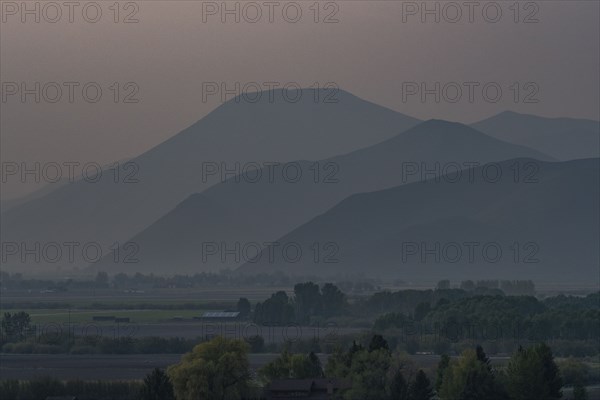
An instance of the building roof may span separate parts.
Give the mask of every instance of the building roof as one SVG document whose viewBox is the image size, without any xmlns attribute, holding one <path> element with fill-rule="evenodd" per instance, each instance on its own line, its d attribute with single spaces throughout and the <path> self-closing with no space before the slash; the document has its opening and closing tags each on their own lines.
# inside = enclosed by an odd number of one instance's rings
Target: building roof
<svg viewBox="0 0 600 400">
<path fill-rule="evenodd" d="M 345 389 L 350 389 L 352 386 L 350 380 L 334 379 L 323 379 L 313 379 L 314 385 L 315 390 L 323 389 L 327 389 L 328 385 L 332 384 L 334 389 L 338 390 Z"/>
<path fill-rule="evenodd" d="M 310 392 L 312 388 L 313 383 L 313 379 L 285 379 L 283 380 L 276 380 L 272 381 L 268 387 L 269 391 L 278 391 L 276 392 L 285 391 L 297 391 Z"/>
<path fill-rule="evenodd" d="M 79 399 L 75 396 L 48 396 L 44 399 L 47 400 L 77 400 Z"/>
<path fill-rule="evenodd" d="M 351 383 L 346 380 L 328 379 L 325 378 L 321 379 L 290 379 L 274 380 L 269 384 L 268 389 L 269 391 L 280 392 L 288 391 L 293 392 L 310 392 L 316 390 L 327 390 L 328 386 L 332 385 L 333 389 L 338 390 L 351 388 Z"/>
</svg>

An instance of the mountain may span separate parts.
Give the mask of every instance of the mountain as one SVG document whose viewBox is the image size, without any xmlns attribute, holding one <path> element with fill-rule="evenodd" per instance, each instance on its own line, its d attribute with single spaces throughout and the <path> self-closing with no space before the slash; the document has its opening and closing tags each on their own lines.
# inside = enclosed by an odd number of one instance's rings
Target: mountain
<svg viewBox="0 0 600 400">
<path fill-rule="evenodd" d="M 530 147 L 563 161 L 576 159 L 600 157 L 600 122 L 591 120 L 566 118 L 546 118 L 512 112 L 505 112 L 473 124 L 473 127 L 489 135 L 508 142 Z"/>
<path fill-rule="evenodd" d="M 277 161 L 283 162 L 299 159 L 321 159 L 348 152 L 383 141 L 417 124 L 418 120 L 363 100 L 344 91 L 318 90 L 307 89 L 292 94 L 279 90 L 263 93 L 258 101 L 250 102 L 242 96 L 232 99 L 177 135 L 122 165 L 118 172 L 105 170 L 99 180 L 85 179 L 60 187 L 41 197 L 16 206 L 2 214 L 3 241 L 44 245 L 50 243 L 62 243 L 77 242 L 83 247 L 87 243 L 100 250 L 101 256 L 109 253 L 111 247 L 133 236 L 161 217 L 190 195 L 208 188 L 220 180 L 219 173 L 203 177 L 203 167 L 209 162 L 223 170 L 254 163 Z M 63 266 L 81 266 L 87 260 L 96 260 L 96 255 L 65 262 L 66 257 L 59 257 L 56 263 L 32 261 L 24 263 L 15 258 L 5 263 L 4 268 Z M 297 97 L 300 92 L 302 97 L 294 103 L 286 99 Z"/>
<path fill-rule="evenodd" d="M 0 213 L 7 211 L 17 205 L 21 203 L 21 199 L 20 197 L 18 198 L 11 198 L 3 200 L 0 200 Z"/>
<path fill-rule="evenodd" d="M 438 170 L 437 175 L 442 176 L 444 171 L 454 171 L 476 163 L 483 163 L 517 157 L 532 157 L 544 160 L 552 160 L 547 156 L 527 148 L 506 143 L 490 137 L 462 124 L 430 119 L 384 142 L 340 156 L 333 157 L 316 162 L 302 161 L 287 164 L 288 172 L 287 180 L 282 176 L 283 166 L 272 170 L 265 168 L 233 178 L 188 198 L 167 214 L 129 241 L 137 246 L 134 263 L 128 263 L 126 270 L 160 273 L 213 271 L 223 268 L 235 268 L 256 255 L 266 242 L 274 240 L 329 209 L 348 196 L 357 193 L 382 189 L 426 178 L 427 171 Z M 123 269 L 111 254 L 95 265 L 95 269 L 108 271 Z M 296 171 L 302 171 L 301 177 L 295 181 Z M 260 175 L 263 179 L 252 179 Z"/>
<path fill-rule="evenodd" d="M 290 274 L 317 275 L 324 277 L 366 274 L 371 277 L 394 277 L 409 281 L 434 281 L 451 277 L 455 279 L 533 279 L 539 282 L 580 282 L 597 280 L 600 247 L 599 218 L 599 158 L 554 163 L 517 159 L 475 168 L 458 180 L 453 177 L 403 185 L 385 190 L 352 195 L 329 210 L 277 240 L 278 248 L 266 248 L 259 256 L 238 268 L 241 273 L 251 274 L 280 271 Z M 302 250 L 301 257 L 281 251 L 286 245 L 291 249 Z M 498 180 L 492 171 L 504 171 Z M 513 171 L 529 172 L 517 174 Z"/>
<path fill-rule="evenodd" d="M 45 196 L 55 190 L 72 182 L 69 178 L 65 177 L 55 182 L 47 182 L 40 187 L 24 195 L 7 199 L 1 201 L 0 206 L 0 212 L 3 213 L 8 211 L 8 210 L 17 206 Z M 128 163 L 129 159 L 123 159 L 118 161 L 107 164 L 101 167 L 104 170 L 114 169 L 116 164 L 117 165 Z M 73 172 L 74 177 L 73 180 L 77 179 L 77 173 Z M 65 175 L 69 173 L 65 171 Z"/>
<path fill-rule="evenodd" d="M 4 213 L 17 206 L 42 197 L 48 194 L 56 189 L 69 183 L 69 179 L 65 178 L 55 183 L 48 183 L 43 186 L 42 187 L 22 196 L 3 200 L 1 201 L 0 212 Z"/>
</svg>

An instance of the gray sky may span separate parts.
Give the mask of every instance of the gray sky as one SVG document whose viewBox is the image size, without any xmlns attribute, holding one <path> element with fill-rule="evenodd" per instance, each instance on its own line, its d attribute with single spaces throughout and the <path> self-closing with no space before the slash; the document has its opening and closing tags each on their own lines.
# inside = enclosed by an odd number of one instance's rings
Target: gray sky
<svg viewBox="0 0 600 400">
<path fill-rule="evenodd" d="M 263 15 L 255 24 L 247 21 L 256 15 L 256 10 L 240 1 L 240 23 L 234 22 L 231 14 L 225 24 L 220 19 L 220 2 L 180 1 L 154 1 L 122 2 L 117 24 L 114 20 L 113 1 L 99 1 L 103 13 L 97 23 L 86 22 L 80 2 L 69 23 L 67 8 L 56 24 L 43 20 L 55 18 L 55 9 L 42 10 L 38 24 L 30 14 L 22 24 L 20 12 L 3 3 L 0 43 L 0 76 L 6 96 L 7 81 L 27 84 L 57 82 L 65 88 L 61 100 L 53 104 L 43 98 L 36 104 L 31 94 L 23 104 L 18 93 L 1 100 L 1 161 L 32 162 L 92 161 L 103 163 L 135 156 L 187 127 L 220 104 L 217 95 L 204 102 L 202 96 L 202 82 L 225 82 L 231 88 L 235 82 L 296 82 L 303 86 L 332 82 L 358 96 L 418 118 L 439 118 L 469 123 L 508 109 L 538 115 L 599 119 L 599 35 L 600 4 L 596 1 L 549 1 L 521 2 L 517 16 L 512 1 L 483 2 L 475 8 L 471 23 L 468 8 L 461 6 L 462 16 L 457 23 L 449 22 L 457 13 L 447 2 L 428 2 L 430 8 L 440 7 L 440 23 L 434 22 L 431 14 L 423 24 L 418 2 L 342 1 L 319 5 L 318 24 L 315 20 L 314 1 L 299 1 L 287 7 L 287 19 L 294 18 L 297 7 L 303 11 L 299 23 L 289 23 L 283 16 L 284 1 L 274 5 L 273 23 L 268 21 L 268 6 L 258 1 Z M 472 104 L 465 88 L 461 100 L 453 104 L 444 97 L 437 104 L 430 95 L 423 104 L 418 94 L 402 99 L 407 82 L 425 83 L 429 87 L 451 83 L 478 82 Z M 99 103 L 87 103 L 80 94 L 82 85 L 96 81 L 104 91 Z M 34 187 L 11 181 L 3 184 L 2 199 L 29 192 Z M 504 90 L 497 104 L 484 99 L 481 86 L 494 82 Z M 138 86 L 137 103 L 123 103 L 123 99 L 135 86 L 123 87 L 129 81 Z M 64 82 L 78 82 L 73 103 L 69 102 Z M 119 82 L 119 103 L 113 103 L 114 88 L 113 82 Z M 123 19 L 133 11 L 137 23 L 123 23 Z M 503 14 L 495 24 L 485 20 L 494 18 L 498 6 Z M 337 23 L 323 23 L 323 19 L 332 13 Z M 519 83 L 519 102 L 514 102 L 515 82 Z M 523 103 L 529 93 L 538 103 Z M 95 10 L 88 8 L 86 18 L 93 18 Z M 534 17 L 538 23 L 523 23 Z"/>
</svg>

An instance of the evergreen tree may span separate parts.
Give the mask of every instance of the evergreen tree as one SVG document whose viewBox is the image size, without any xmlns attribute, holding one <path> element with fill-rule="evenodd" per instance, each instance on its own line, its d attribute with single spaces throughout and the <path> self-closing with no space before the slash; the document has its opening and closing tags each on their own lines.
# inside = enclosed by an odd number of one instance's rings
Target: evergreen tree
<svg viewBox="0 0 600 400">
<path fill-rule="evenodd" d="M 433 392 L 430 381 L 426 375 L 423 370 L 419 370 L 416 375 L 414 382 L 410 385 L 409 394 L 409 400 L 431 400 L 433 397 Z"/>
<path fill-rule="evenodd" d="M 408 394 L 409 386 L 400 369 L 398 369 L 395 374 L 394 374 L 390 383 L 390 400 L 409 400 Z"/>
<path fill-rule="evenodd" d="M 477 358 L 480 362 L 484 364 L 489 368 L 490 364 L 490 361 L 483 349 L 482 346 L 478 345 L 476 348 L 476 354 Z"/>
<path fill-rule="evenodd" d="M 321 378 L 324 376 L 321 362 L 317 355 L 313 352 L 311 351 L 308 356 L 308 363 L 310 366 L 310 376 L 316 378 Z"/>
<path fill-rule="evenodd" d="M 382 349 L 388 352 L 389 354 L 389 347 L 387 341 L 380 335 L 376 334 L 372 336 L 369 346 L 369 352 L 372 352 L 378 350 L 382 350 Z"/>
<path fill-rule="evenodd" d="M 446 354 L 442 354 L 437 368 L 436 375 L 435 387 L 435 391 L 439 393 L 443 381 L 444 373 L 450 365 L 450 357 Z"/>
<path fill-rule="evenodd" d="M 344 355 L 344 359 L 346 367 L 350 369 L 352 362 L 354 355 L 363 351 L 364 350 L 363 346 L 355 341 L 353 341 L 353 343 L 348 352 Z"/>
<path fill-rule="evenodd" d="M 573 400 L 588 400 L 588 396 L 587 391 L 585 387 L 581 382 L 577 382 L 574 386 L 573 395 Z"/>
<path fill-rule="evenodd" d="M 175 400 L 173 386 L 167 374 L 161 369 L 156 368 L 144 378 L 143 385 L 138 396 L 139 400 Z"/>
<path fill-rule="evenodd" d="M 510 360 L 507 369 L 507 388 L 512 400 L 528 400 L 534 398 L 538 398 L 546 400 L 560 399 L 562 395 L 561 389 L 562 385 L 562 380 L 550 349 L 546 344 L 542 343 L 527 349 L 520 347 Z"/>
<path fill-rule="evenodd" d="M 559 369 L 555 361 L 550 347 L 543 343 L 536 346 L 535 348 L 537 356 L 540 360 L 542 368 L 544 381 L 546 385 L 548 399 L 558 399 L 562 398 L 562 393 L 561 389 L 563 384 Z"/>
<path fill-rule="evenodd" d="M 245 318 L 249 316 L 251 312 L 251 305 L 250 301 L 246 298 L 242 297 L 241 299 L 240 297 L 237 303 L 237 311 L 241 312 L 240 313 L 240 318 Z"/>
</svg>

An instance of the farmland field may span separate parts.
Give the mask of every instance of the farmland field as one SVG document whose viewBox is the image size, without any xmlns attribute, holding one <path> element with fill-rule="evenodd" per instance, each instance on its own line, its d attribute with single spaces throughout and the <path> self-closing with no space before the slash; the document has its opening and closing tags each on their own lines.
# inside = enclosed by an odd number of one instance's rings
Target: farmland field
<svg viewBox="0 0 600 400">
<path fill-rule="evenodd" d="M 18 355 L 2 354 L 0 358 L 0 374 L 3 379 L 29 379 L 42 376 L 51 376 L 59 379 L 106 380 L 133 380 L 142 379 L 154 368 L 165 368 L 180 361 L 182 355 L 176 354 L 142 355 Z M 277 357 L 279 354 L 253 354 L 249 356 L 251 368 L 256 369 Z M 322 356 L 323 361 L 326 361 L 326 356 Z"/>
<path fill-rule="evenodd" d="M 165 368 L 180 361 L 181 355 L 177 354 L 143 355 L 18 355 L 2 354 L 1 359 L 0 374 L 5 379 L 27 379 L 39 376 L 52 376 L 61 379 L 75 379 L 90 380 L 101 379 L 112 380 L 143 379 L 145 375 L 155 367 Z M 255 370 L 278 357 L 280 354 L 249 354 L 250 367 Z M 411 357 L 421 368 L 432 368 L 439 360 L 439 356 L 431 355 L 420 355 Z M 494 363 L 502 364 L 506 363 L 506 358 L 492 358 Z M 327 354 L 319 354 L 321 361 L 324 365 L 328 358 Z"/>
<path fill-rule="evenodd" d="M 131 323 L 139 324 L 158 323 L 175 319 L 180 320 L 191 320 L 202 315 L 203 311 L 219 311 L 229 308 L 234 308 L 239 297 L 246 297 L 253 303 L 264 300 L 274 291 L 284 289 L 266 287 L 257 289 L 243 288 L 221 289 L 154 289 L 135 291 L 128 291 L 108 289 L 84 290 L 77 290 L 66 292 L 51 292 L 35 290 L 5 291 L 1 294 L 0 313 L 15 311 L 25 311 L 30 315 L 32 323 L 42 325 L 51 324 L 80 324 L 92 322 L 94 316 L 112 316 L 130 319 Z"/>
<path fill-rule="evenodd" d="M 15 290 L 2 292 L 2 308 L 7 305 L 29 303 L 68 303 L 74 306 L 90 306 L 97 303 L 108 304 L 138 304 L 159 303 L 167 305 L 188 303 L 203 304 L 214 302 L 229 302 L 233 303 L 241 297 L 247 297 L 251 302 L 262 301 L 270 296 L 274 292 L 281 290 L 291 293 L 290 287 L 227 287 L 183 289 L 153 288 L 133 291 L 110 289 L 91 289 L 87 290 L 79 289 L 66 292 L 50 292 L 42 290 Z"/>
</svg>

